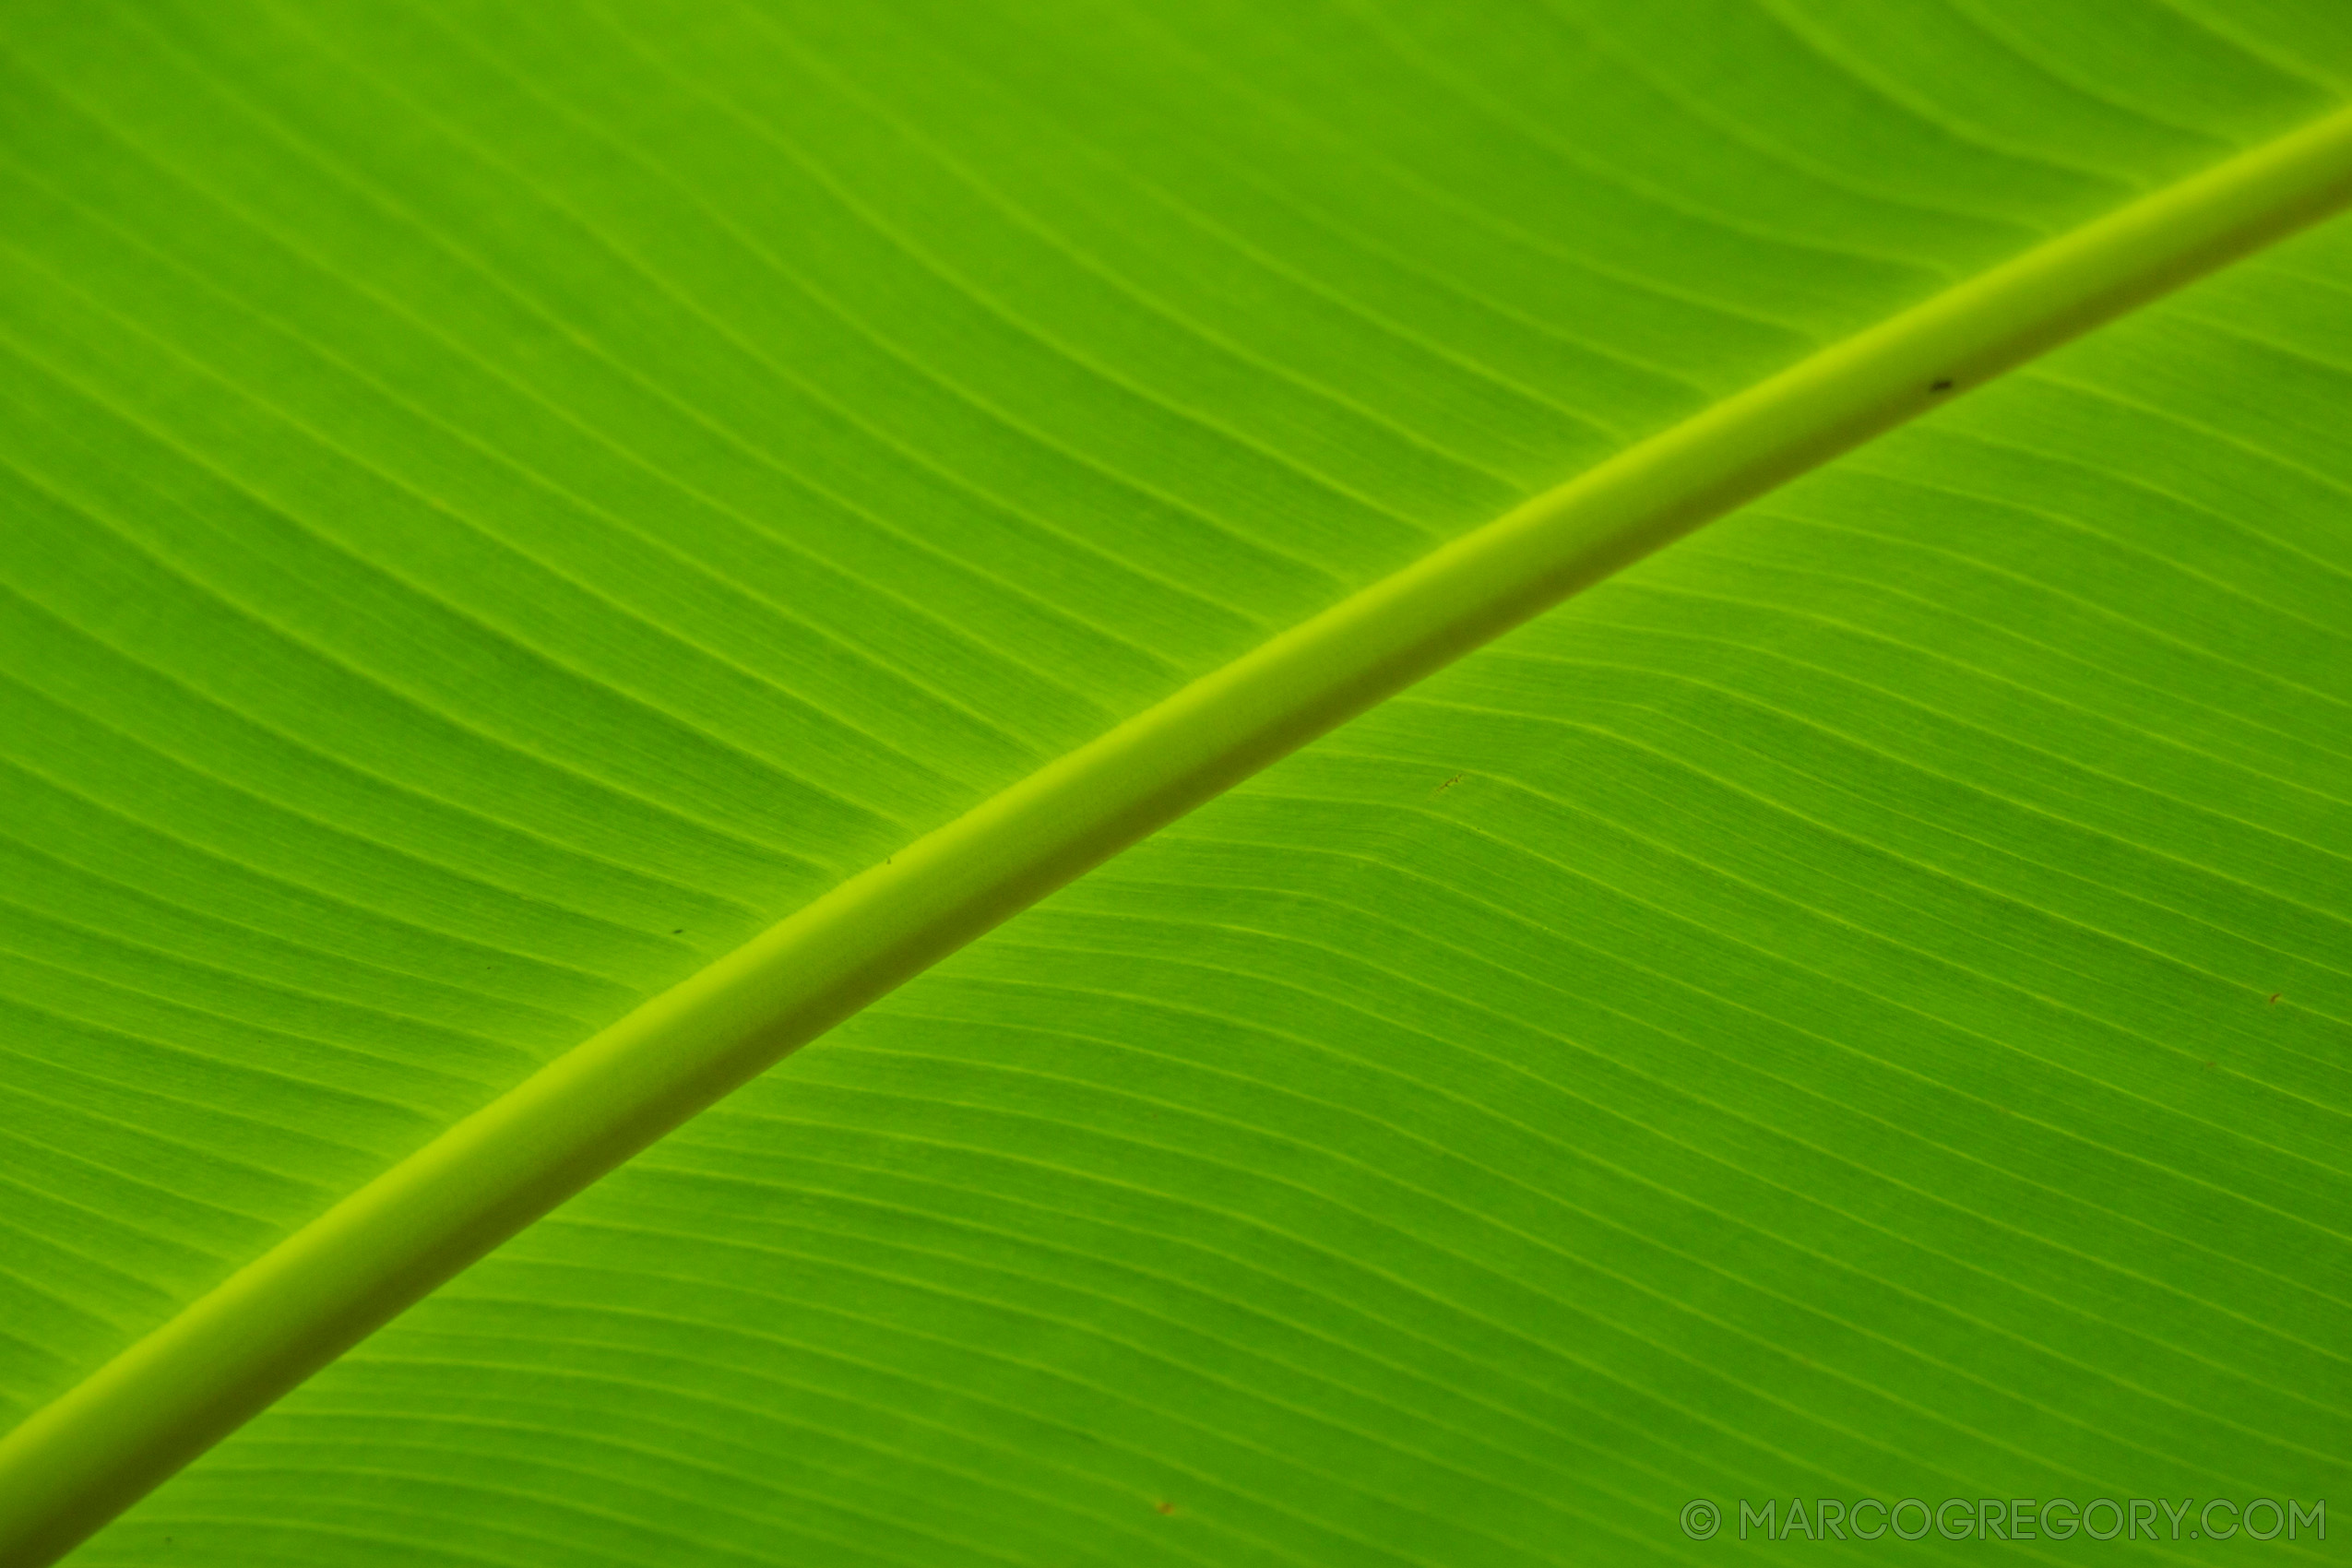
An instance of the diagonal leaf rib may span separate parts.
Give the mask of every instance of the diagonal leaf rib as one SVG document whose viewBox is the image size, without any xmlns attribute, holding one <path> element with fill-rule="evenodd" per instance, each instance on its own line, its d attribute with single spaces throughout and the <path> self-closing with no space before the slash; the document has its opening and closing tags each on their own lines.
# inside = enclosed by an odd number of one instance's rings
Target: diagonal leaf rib
<svg viewBox="0 0 2352 1568">
<path fill-rule="evenodd" d="M 2352 112 L 2346 111 L 2158 193 L 1928 301 L 1617 457 L 1275 638 L 837 888 L 685 982 L 648 1002 L 336 1206 L 0 1441 L 0 1564 L 52 1562 L 171 1472 L 473 1260 L 737 1085 L 1055 887 L 1390 694 L 1725 511 L 1986 379 L 2352 201 Z"/>
</svg>

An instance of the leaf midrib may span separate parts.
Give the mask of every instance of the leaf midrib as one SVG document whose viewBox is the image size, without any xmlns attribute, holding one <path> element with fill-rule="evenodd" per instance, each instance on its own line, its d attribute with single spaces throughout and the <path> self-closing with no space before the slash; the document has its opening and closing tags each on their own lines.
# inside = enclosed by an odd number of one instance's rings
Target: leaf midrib
<svg viewBox="0 0 2352 1568">
<path fill-rule="evenodd" d="M 27 1566 L 53 1561 L 206 1447 L 516 1231 L 758 1072 L 1083 872 L 1406 685 L 1712 518 L 1960 392 L 2352 201 L 2352 110 L 2342 111 L 2158 192 L 1942 293 L 1638 445 L 1286 631 L 861 873 L 557 1059 L 338 1204 L 0 1439 L 0 1561 Z"/>
</svg>

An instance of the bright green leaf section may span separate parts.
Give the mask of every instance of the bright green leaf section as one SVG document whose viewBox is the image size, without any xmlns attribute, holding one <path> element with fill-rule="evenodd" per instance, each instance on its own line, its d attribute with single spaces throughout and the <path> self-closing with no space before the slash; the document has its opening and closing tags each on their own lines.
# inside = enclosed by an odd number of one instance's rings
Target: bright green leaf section
<svg viewBox="0 0 2352 1568">
<path fill-rule="evenodd" d="M 0 564 L 6 666 L 0 1398 L 27 1414 L 355 1185 L 639 1000 L 1125 716 L 1538 490 L 1988 266 L 2325 112 L 2352 64 L 2352 30 L 2333 6 L 1579 4 L 1575 6 L 16 6 L 0 29 Z M 263 1420 L 88 1550 L 90 1561 L 1517 1562 L 1695 1554 L 1672 1520 L 1688 1495 L 2347 1494 L 2346 759 L 2348 255 L 2322 234 L 1776 496 L 1355 726 L 957 958 L 538 1229 Z"/>
<path fill-rule="evenodd" d="M 88 1549 L 89 1562 L 203 1561 L 1480 1564 L 1726 1559 L 1809 1548 L 1685 1542 L 1674 1516 L 1689 1498 L 2337 1497 L 2352 1480 L 2352 466 L 2338 416 L 2352 384 L 2352 234 L 2287 248 L 1834 467 L 1588 594 L 1203 810 L 914 982 L 588 1192 L 282 1403 Z"/>
</svg>

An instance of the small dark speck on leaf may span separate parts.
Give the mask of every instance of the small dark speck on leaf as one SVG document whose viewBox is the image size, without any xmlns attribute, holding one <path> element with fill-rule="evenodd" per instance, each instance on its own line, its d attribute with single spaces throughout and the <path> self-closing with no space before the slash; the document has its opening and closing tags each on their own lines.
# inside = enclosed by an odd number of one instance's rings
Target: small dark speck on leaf
<svg viewBox="0 0 2352 1568">
<path fill-rule="evenodd" d="M 683 928 L 678 928 L 673 930 L 672 934 L 683 934 Z"/>
<path fill-rule="evenodd" d="M 1159 1500 L 1155 1504 L 1156 1511 L 1164 1515 L 1171 1515 L 1176 1511 L 1173 1503 L 1165 1500 Z"/>
<path fill-rule="evenodd" d="M 1949 378 L 1933 381 L 1929 388 L 1931 393 L 1940 393 L 1946 392 L 1952 389 L 1954 384 Z"/>
<path fill-rule="evenodd" d="M 1462 781 L 1467 775 L 1456 774 L 1439 784 L 1431 792 L 1432 797 L 1444 792 Z"/>
<path fill-rule="evenodd" d="M 2281 999 L 2281 993 L 2271 993 L 2267 999 L 2268 1004 L 2275 1004 L 2278 1003 Z"/>
<path fill-rule="evenodd" d="M 2206 1070 L 2213 1070 L 2217 1066 L 2217 1063 L 2213 1061 L 2209 1061 L 2204 1064 Z"/>
</svg>

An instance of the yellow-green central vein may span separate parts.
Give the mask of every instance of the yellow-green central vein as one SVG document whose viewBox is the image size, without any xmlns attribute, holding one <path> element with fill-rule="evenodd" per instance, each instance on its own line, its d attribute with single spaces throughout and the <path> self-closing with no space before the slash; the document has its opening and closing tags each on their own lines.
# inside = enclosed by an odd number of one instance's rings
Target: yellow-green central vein
<svg viewBox="0 0 2352 1568">
<path fill-rule="evenodd" d="M 0 1440 L 0 1565 L 26 1568 L 53 1561 L 204 1449 L 490 1249 L 731 1089 L 1051 890 L 1290 751 L 1550 605 L 1761 493 L 1993 375 L 2352 201 L 2352 111 L 2345 111 L 2142 200 L 1943 293 L 1639 445 L 1276 637 L 831 891 L 745 945 L 603 1030 L 338 1204 Z"/>
</svg>

